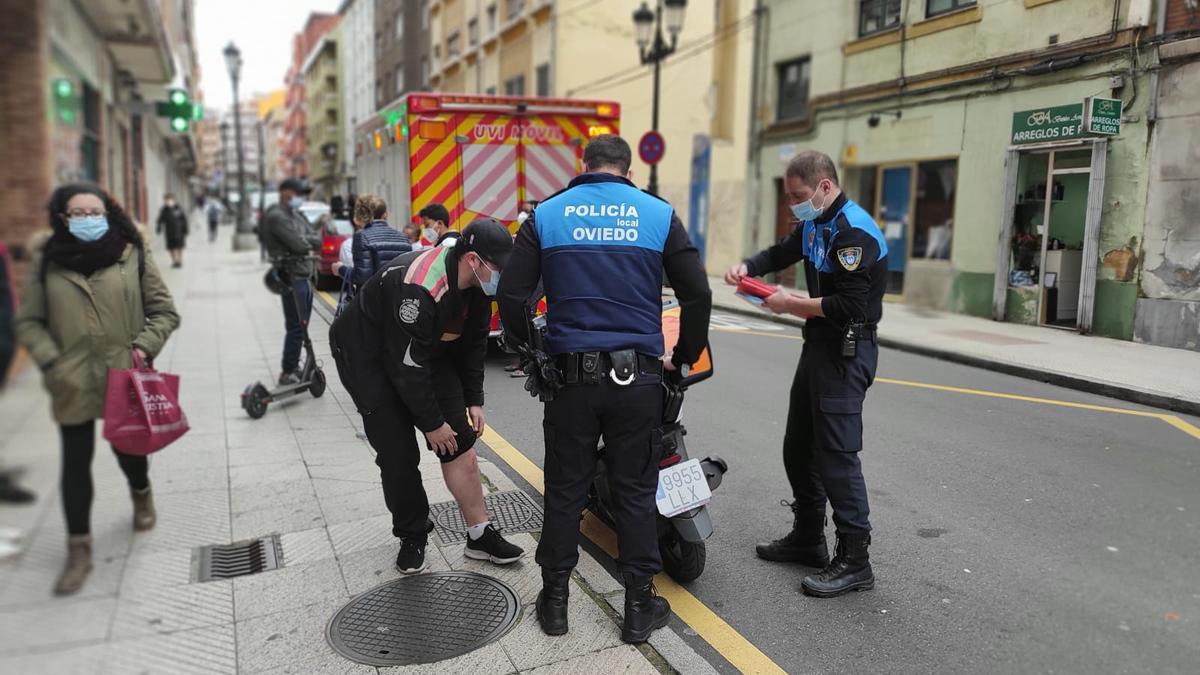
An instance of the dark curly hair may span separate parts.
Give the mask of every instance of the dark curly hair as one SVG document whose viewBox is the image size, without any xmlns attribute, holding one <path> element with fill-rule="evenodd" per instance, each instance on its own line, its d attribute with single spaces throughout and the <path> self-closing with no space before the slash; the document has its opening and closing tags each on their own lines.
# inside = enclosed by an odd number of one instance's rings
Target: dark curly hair
<svg viewBox="0 0 1200 675">
<path fill-rule="evenodd" d="M 127 241 L 137 246 L 143 246 L 143 241 L 137 228 L 128 215 L 117 201 L 101 188 L 91 183 L 74 183 L 61 186 L 54 191 L 47 205 L 49 224 L 54 233 L 55 238 L 71 237 L 64 216 L 69 200 L 80 194 L 92 194 L 103 201 L 109 226 L 117 231 Z"/>
</svg>

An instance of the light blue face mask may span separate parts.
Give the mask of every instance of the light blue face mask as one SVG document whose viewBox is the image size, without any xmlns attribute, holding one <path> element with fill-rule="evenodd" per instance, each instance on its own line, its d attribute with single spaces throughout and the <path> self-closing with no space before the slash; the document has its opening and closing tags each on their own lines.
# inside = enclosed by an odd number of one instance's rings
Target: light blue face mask
<svg viewBox="0 0 1200 675">
<path fill-rule="evenodd" d="M 820 216 L 824 209 L 825 203 L 824 199 L 821 207 L 814 206 L 810 197 L 810 200 L 790 206 L 791 211 L 796 219 L 802 222 L 810 221 Z M 815 191 L 813 196 L 815 199 Z"/>
<path fill-rule="evenodd" d="M 77 239 L 84 242 L 93 242 L 99 239 L 108 231 L 109 225 L 105 215 L 97 215 L 72 218 L 68 219 L 68 228 L 70 233 Z"/>
<path fill-rule="evenodd" d="M 298 209 L 303 203 L 303 199 L 298 196 L 294 196 L 289 200 L 288 204 L 291 209 Z"/>
<path fill-rule="evenodd" d="M 489 297 L 493 297 L 497 294 L 500 273 L 485 266 L 485 269 L 488 269 L 490 275 L 487 281 L 480 279 L 477 270 L 472 270 L 480 284 L 481 290 Z"/>
</svg>

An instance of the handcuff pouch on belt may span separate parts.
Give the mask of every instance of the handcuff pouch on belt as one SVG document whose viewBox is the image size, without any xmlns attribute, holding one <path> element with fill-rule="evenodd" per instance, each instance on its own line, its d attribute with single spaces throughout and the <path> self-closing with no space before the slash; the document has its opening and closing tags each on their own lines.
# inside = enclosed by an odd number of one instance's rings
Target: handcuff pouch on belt
<svg viewBox="0 0 1200 675">
<path fill-rule="evenodd" d="M 610 376 L 613 382 L 621 386 L 626 386 L 633 383 L 637 379 L 638 373 L 638 355 L 635 349 L 626 349 L 607 353 L 612 365 Z"/>
</svg>

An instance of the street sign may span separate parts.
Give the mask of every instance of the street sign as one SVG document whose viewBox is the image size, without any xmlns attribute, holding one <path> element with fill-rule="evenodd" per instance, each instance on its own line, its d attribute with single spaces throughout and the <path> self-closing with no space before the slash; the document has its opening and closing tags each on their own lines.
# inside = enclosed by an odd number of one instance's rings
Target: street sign
<svg viewBox="0 0 1200 675">
<path fill-rule="evenodd" d="M 691 166 L 691 177 L 689 193 L 689 209 L 688 228 L 691 239 L 698 251 L 701 261 L 705 260 L 706 240 L 709 218 L 709 206 L 711 150 L 711 139 L 705 134 L 695 134 L 693 138 L 693 144 Z"/>
<path fill-rule="evenodd" d="M 648 131 L 641 137 L 638 147 L 639 157 L 644 163 L 653 165 L 660 162 L 665 152 L 665 141 L 661 133 L 654 131 Z"/>
<path fill-rule="evenodd" d="M 1122 109 L 1122 100 L 1096 97 L 1087 97 L 1084 103 L 1084 126 L 1088 134 L 1107 135 L 1115 135 L 1120 134 Z"/>
<path fill-rule="evenodd" d="M 1086 136 L 1083 123 L 1083 105 L 1079 103 L 1015 112 L 1013 118 L 1011 141 L 1014 145 L 1076 139 Z"/>
</svg>

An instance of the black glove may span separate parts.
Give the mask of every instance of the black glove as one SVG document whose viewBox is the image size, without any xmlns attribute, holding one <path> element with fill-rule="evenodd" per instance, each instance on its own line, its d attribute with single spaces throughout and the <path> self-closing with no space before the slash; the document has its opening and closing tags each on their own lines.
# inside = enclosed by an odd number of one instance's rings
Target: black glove
<svg viewBox="0 0 1200 675">
<path fill-rule="evenodd" d="M 524 388 L 532 396 L 543 402 L 548 402 L 553 400 L 556 393 L 564 384 L 562 375 L 557 368 L 549 355 L 539 350 L 532 350 L 523 347 L 519 352 L 521 356 L 521 368 L 527 375 Z"/>
</svg>

